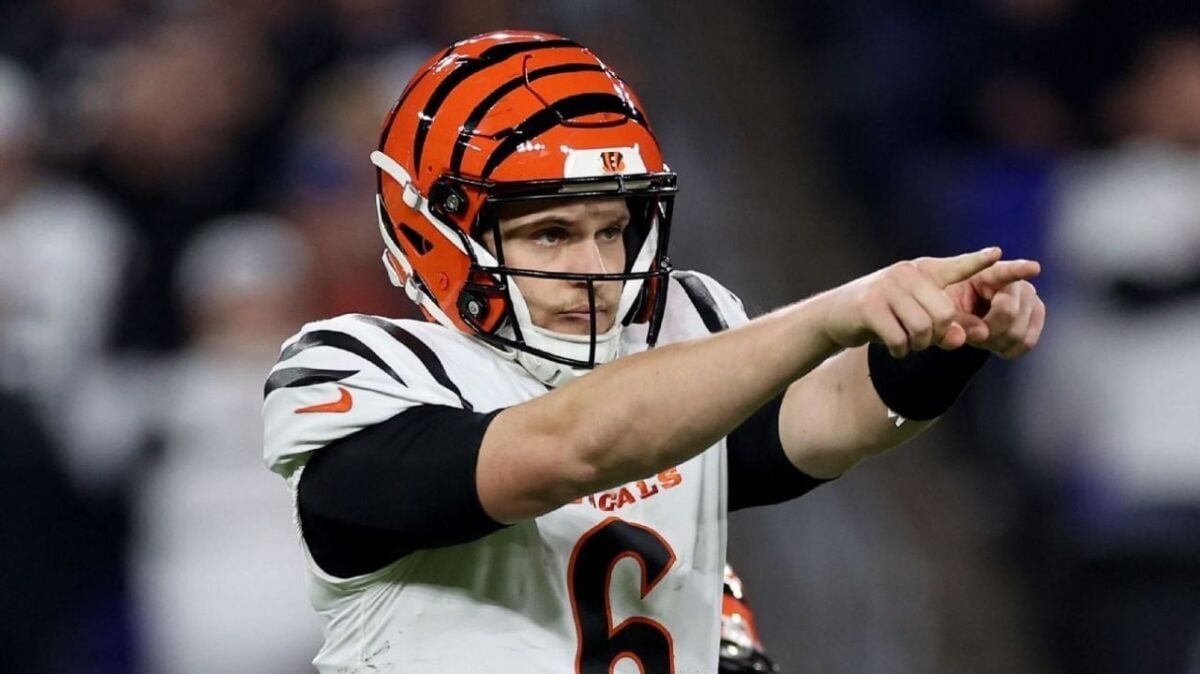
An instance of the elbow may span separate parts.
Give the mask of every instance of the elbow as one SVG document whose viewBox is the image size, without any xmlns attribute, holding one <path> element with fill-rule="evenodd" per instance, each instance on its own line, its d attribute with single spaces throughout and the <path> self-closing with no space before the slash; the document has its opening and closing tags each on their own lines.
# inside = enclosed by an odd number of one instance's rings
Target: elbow
<svg viewBox="0 0 1200 674">
<path fill-rule="evenodd" d="M 801 472 L 811 477 L 824 480 L 836 479 L 853 467 L 865 457 L 857 453 L 845 452 L 808 452 L 798 455 L 790 455 L 789 458 L 793 465 Z"/>
<path fill-rule="evenodd" d="M 608 486 L 613 473 L 611 450 L 601 441 L 584 433 L 574 433 L 562 440 L 561 483 L 570 496 L 569 500 L 589 495 Z"/>
<path fill-rule="evenodd" d="M 589 434 L 585 428 L 579 428 L 564 443 L 566 449 L 562 465 L 564 487 L 570 492 L 572 500 L 654 474 L 659 469 L 651 459 L 656 453 L 649 448 L 641 448 L 635 452 L 628 452 L 624 444 L 611 438 Z"/>
<path fill-rule="evenodd" d="M 505 488 L 500 491 L 508 496 L 502 505 L 495 507 L 496 519 L 507 523 L 537 517 L 589 495 L 603 488 L 606 472 L 597 452 L 567 434 L 553 433 L 527 434 L 520 442 L 521 452 L 513 452 L 491 464 L 491 478 Z"/>
</svg>

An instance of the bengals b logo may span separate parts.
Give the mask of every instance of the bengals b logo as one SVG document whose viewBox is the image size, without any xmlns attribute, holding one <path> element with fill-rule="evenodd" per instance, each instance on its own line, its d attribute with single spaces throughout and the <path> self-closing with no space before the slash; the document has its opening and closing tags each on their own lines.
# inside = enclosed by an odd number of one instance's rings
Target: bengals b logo
<svg viewBox="0 0 1200 674">
<path fill-rule="evenodd" d="M 606 151 L 601 154 L 602 165 L 605 173 L 616 173 L 623 172 L 625 168 L 623 153 L 619 151 Z"/>
</svg>

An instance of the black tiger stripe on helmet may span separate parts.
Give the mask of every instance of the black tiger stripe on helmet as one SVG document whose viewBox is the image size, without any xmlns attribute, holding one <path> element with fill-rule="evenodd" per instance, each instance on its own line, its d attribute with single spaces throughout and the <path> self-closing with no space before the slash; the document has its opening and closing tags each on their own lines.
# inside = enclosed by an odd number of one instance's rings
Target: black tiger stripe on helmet
<svg viewBox="0 0 1200 674">
<path fill-rule="evenodd" d="M 553 75 L 582 72 L 602 72 L 606 70 L 603 65 L 592 63 L 572 63 L 556 65 L 528 72 L 507 81 L 482 100 L 471 112 L 462 125 L 451 159 L 451 171 L 460 172 L 464 154 L 478 125 L 485 115 L 507 95 L 517 89 L 536 80 Z"/>
<path fill-rule="evenodd" d="M 420 171 L 421 161 L 429 128 L 442 105 L 452 92 L 466 79 L 487 68 L 519 54 L 537 50 L 571 46 L 578 47 L 573 41 L 565 39 L 536 41 L 502 44 L 486 49 L 479 57 L 464 59 L 461 65 L 449 74 L 438 85 L 420 112 L 420 119 L 413 143 L 414 166 Z"/>
</svg>

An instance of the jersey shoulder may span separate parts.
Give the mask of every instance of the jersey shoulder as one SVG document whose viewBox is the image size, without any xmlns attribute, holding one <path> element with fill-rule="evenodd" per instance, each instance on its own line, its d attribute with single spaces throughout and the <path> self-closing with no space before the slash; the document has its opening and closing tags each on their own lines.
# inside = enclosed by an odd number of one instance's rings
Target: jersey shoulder
<svg viewBox="0 0 1200 674">
<path fill-rule="evenodd" d="M 664 337 L 674 336 L 680 340 L 714 333 L 745 324 L 748 320 L 742 301 L 737 295 L 708 275 L 697 271 L 677 270 L 671 273 L 671 285 L 668 295 L 663 331 Z"/>
<path fill-rule="evenodd" d="M 307 324 L 283 343 L 278 360 L 269 373 L 264 388 L 264 457 L 271 470 L 287 475 L 312 452 L 329 443 L 387 419 L 411 407 L 428 404 L 474 409 L 452 378 L 448 375 L 445 362 L 479 347 L 461 335 L 439 325 L 407 319 L 394 319 L 356 314 L 348 314 Z"/>
</svg>

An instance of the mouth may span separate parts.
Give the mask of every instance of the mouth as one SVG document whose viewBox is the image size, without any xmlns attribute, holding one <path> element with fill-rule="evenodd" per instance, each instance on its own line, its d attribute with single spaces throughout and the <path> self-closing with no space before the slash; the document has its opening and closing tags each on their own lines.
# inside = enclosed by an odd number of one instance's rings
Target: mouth
<svg viewBox="0 0 1200 674">
<path fill-rule="evenodd" d="M 571 308 L 560 312 L 559 315 L 565 318 L 576 320 L 590 321 L 592 310 L 588 304 Z M 598 323 L 607 313 L 607 309 L 603 306 L 596 306 L 595 312 Z"/>
</svg>

